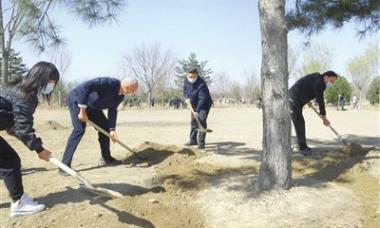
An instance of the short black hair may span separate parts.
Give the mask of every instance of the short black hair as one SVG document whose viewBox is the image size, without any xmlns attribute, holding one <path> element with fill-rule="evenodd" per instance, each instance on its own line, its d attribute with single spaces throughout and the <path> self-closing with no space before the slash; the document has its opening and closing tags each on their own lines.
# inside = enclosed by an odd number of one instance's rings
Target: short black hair
<svg viewBox="0 0 380 228">
<path fill-rule="evenodd" d="M 338 75 L 333 71 L 327 71 L 322 75 L 330 77 L 336 77 L 337 79 Z"/>
<path fill-rule="evenodd" d="M 200 74 L 199 73 L 199 71 L 197 67 L 190 67 L 187 72 L 190 73 Z"/>
</svg>

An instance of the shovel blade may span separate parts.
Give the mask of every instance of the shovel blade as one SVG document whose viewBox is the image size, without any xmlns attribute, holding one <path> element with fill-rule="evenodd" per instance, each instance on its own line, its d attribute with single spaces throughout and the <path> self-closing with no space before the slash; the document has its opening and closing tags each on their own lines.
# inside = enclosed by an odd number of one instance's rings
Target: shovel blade
<svg viewBox="0 0 380 228">
<path fill-rule="evenodd" d="M 196 131 L 204 133 L 209 133 L 214 132 L 210 129 L 199 128 L 197 129 L 196 130 Z"/>
<path fill-rule="evenodd" d="M 84 189 L 93 193 L 97 195 L 106 197 L 111 198 L 123 198 L 124 196 L 120 193 L 109 189 L 98 187 L 92 186 L 88 186 L 81 184 L 80 187 L 84 188 Z"/>
</svg>

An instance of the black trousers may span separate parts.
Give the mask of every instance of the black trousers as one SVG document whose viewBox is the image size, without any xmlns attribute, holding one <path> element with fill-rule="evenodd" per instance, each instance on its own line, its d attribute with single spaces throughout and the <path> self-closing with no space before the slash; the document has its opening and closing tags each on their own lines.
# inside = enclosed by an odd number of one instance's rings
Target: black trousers
<svg viewBox="0 0 380 228">
<path fill-rule="evenodd" d="M 71 166 L 72 159 L 75 151 L 81 140 L 85 132 L 86 124 L 79 120 L 78 115 L 80 110 L 76 103 L 69 100 L 69 109 L 72 123 L 73 127 L 73 131 L 69 137 L 63 157 L 62 161 L 66 166 Z M 87 107 L 87 114 L 89 119 L 99 126 L 105 130 L 109 132 L 108 120 L 107 119 L 102 111 L 103 110 L 94 110 Z M 98 133 L 98 140 L 100 145 L 101 153 L 102 157 L 106 159 L 110 157 L 110 139 L 106 136 L 99 132 Z"/>
<path fill-rule="evenodd" d="M 22 181 L 21 170 L 21 163 L 20 158 L 14 149 L 0 136 L 0 175 L 3 180 L 4 178 L 5 185 L 9 192 L 10 196 L 14 202 L 20 199 L 24 192 Z"/>
<path fill-rule="evenodd" d="M 191 113 L 191 122 L 190 141 L 193 142 L 197 142 L 199 146 L 200 145 L 205 145 L 205 143 L 206 133 L 200 132 L 199 133 L 198 141 L 197 138 L 198 132 L 195 130 L 199 128 L 198 125 L 198 124 L 193 115 Z M 209 112 L 209 110 L 203 110 L 203 109 L 198 112 L 198 118 L 203 128 L 207 128 L 207 119 Z"/>
<path fill-rule="evenodd" d="M 293 124 L 296 132 L 297 140 L 298 145 L 301 150 L 305 149 L 307 146 L 306 140 L 305 125 L 305 121 L 302 113 L 303 107 L 304 106 L 299 104 L 295 101 L 290 101 L 290 112 Z"/>
</svg>

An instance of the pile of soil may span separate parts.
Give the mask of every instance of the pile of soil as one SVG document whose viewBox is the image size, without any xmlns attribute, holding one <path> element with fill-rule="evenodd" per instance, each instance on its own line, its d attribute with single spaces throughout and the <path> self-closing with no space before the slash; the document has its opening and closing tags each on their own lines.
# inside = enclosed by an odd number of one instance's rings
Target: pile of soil
<svg viewBox="0 0 380 228">
<path fill-rule="evenodd" d="M 206 223 L 202 216 L 195 207 L 191 200 L 195 194 L 183 194 L 180 185 L 176 185 L 175 177 L 182 176 L 184 172 L 192 172 L 195 160 L 203 155 L 199 151 L 188 148 L 183 148 L 173 145 L 166 145 L 150 142 L 145 142 L 137 147 L 133 150 L 141 157 L 147 158 L 144 160 L 138 159 L 136 156 L 132 155 L 124 159 L 124 164 L 140 167 L 152 166 L 158 173 L 157 177 L 154 181 L 156 186 L 150 189 L 147 193 L 133 197 L 127 197 L 123 199 L 118 199 L 112 200 L 114 205 L 117 205 L 118 208 L 125 208 L 126 211 L 129 211 L 132 205 L 134 211 L 138 211 L 138 215 L 142 218 L 140 225 L 144 227 L 207 227 Z"/>
</svg>

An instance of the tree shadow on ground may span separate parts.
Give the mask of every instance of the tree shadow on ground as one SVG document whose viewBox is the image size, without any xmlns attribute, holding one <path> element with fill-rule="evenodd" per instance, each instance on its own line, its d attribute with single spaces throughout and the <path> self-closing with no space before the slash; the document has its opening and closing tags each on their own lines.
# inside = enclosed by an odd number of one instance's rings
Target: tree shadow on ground
<svg viewBox="0 0 380 228">
<path fill-rule="evenodd" d="M 293 158 L 293 164 L 299 161 L 299 169 L 303 169 L 315 170 L 310 173 L 297 178 L 294 178 L 292 182 L 294 186 L 305 186 L 319 188 L 326 187 L 326 183 L 333 181 L 340 183 L 348 183 L 351 181 L 341 175 L 345 173 L 356 165 L 363 162 L 374 159 L 380 159 L 380 156 L 365 156 L 372 148 L 363 148 L 363 153 L 360 155 L 352 157 L 348 157 L 338 151 L 320 153 L 315 156 L 311 156 L 310 158 L 303 158 L 299 156 Z"/>
<path fill-rule="evenodd" d="M 210 143 L 206 145 L 206 151 L 215 153 L 216 154 L 224 155 L 229 156 L 239 156 L 243 159 L 249 159 L 259 161 L 261 161 L 261 152 L 263 151 L 256 150 L 252 148 L 245 147 L 246 143 L 241 142 L 225 141 L 223 142 L 218 142 Z"/>
<path fill-rule="evenodd" d="M 369 147 L 377 145 L 380 145 L 380 137 L 372 136 L 365 136 L 348 134 L 343 136 L 347 143 L 356 143 L 361 145 L 365 147 Z M 340 148 L 344 145 L 336 138 L 332 137 L 332 139 L 330 140 L 308 139 L 310 138 L 307 139 L 308 144 L 314 147 L 331 148 Z M 296 141 L 296 137 L 292 137 L 292 141 Z"/>
<path fill-rule="evenodd" d="M 256 176 L 258 172 L 256 167 L 252 166 L 241 167 L 237 167 L 219 168 L 211 169 L 205 166 L 201 165 L 188 173 L 180 174 L 173 173 L 160 176 L 158 180 L 161 184 L 165 185 L 166 182 L 169 182 L 176 186 L 174 187 L 182 192 L 191 191 L 199 191 L 207 188 L 211 186 L 220 186 L 228 180 L 231 185 L 226 188 L 231 190 L 235 190 L 241 188 L 246 188 L 248 183 L 247 181 L 236 181 L 245 179 L 249 177 Z"/>
<path fill-rule="evenodd" d="M 343 146 L 334 140 L 324 140 L 310 139 L 309 142 L 313 147 L 314 155 L 306 157 L 296 152 L 292 153 L 293 170 L 297 169 L 301 171 L 299 177 L 293 179 L 293 186 L 304 186 L 318 188 L 327 187 L 326 183 L 331 181 L 342 182 L 350 182 L 342 176 L 344 173 L 358 164 L 367 160 L 375 159 L 379 159 L 379 156 L 366 157 L 367 153 L 375 147 L 363 147 L 363 151 L 360 156 L 351 157 L 347 157 L 342 151 Z M 207 186 L 213 186 L 222 187 L 227 190 L 245 192 L 250 197 L 259 195 L 255 188 L 255 184 L 258 177 L 258 172 L 259 166 L 255 165 L 233 168 L 217 168 L 213 170 L 209 168 L 204 169 L 201 165 L 192 170 L 191 175 L 187 173 L 176 174 L 178 173 L 169 174 L 161 177 L 160 182 L 164 183 L 168 179 L 173 179 L 176 187 L 184 191 L 201 190 L 207 188 Z M 242 156 L 243 159 L 252 159 L 257 161 L 261 161 L 261 152 L 251 148 L 243 147 L 247 144 L 240 142 L 226 142 L 209 143 L 207 150 L 221 155 L 232 156 Z M 348 139 L 353 142 L 368 145 L 373 145 L 378 144 L 378 138 L 374 137 L 360 136 L 351 135 Z M 308 173 L 302 175 L 302 169 L 309 169 Z"/>
</svg>

